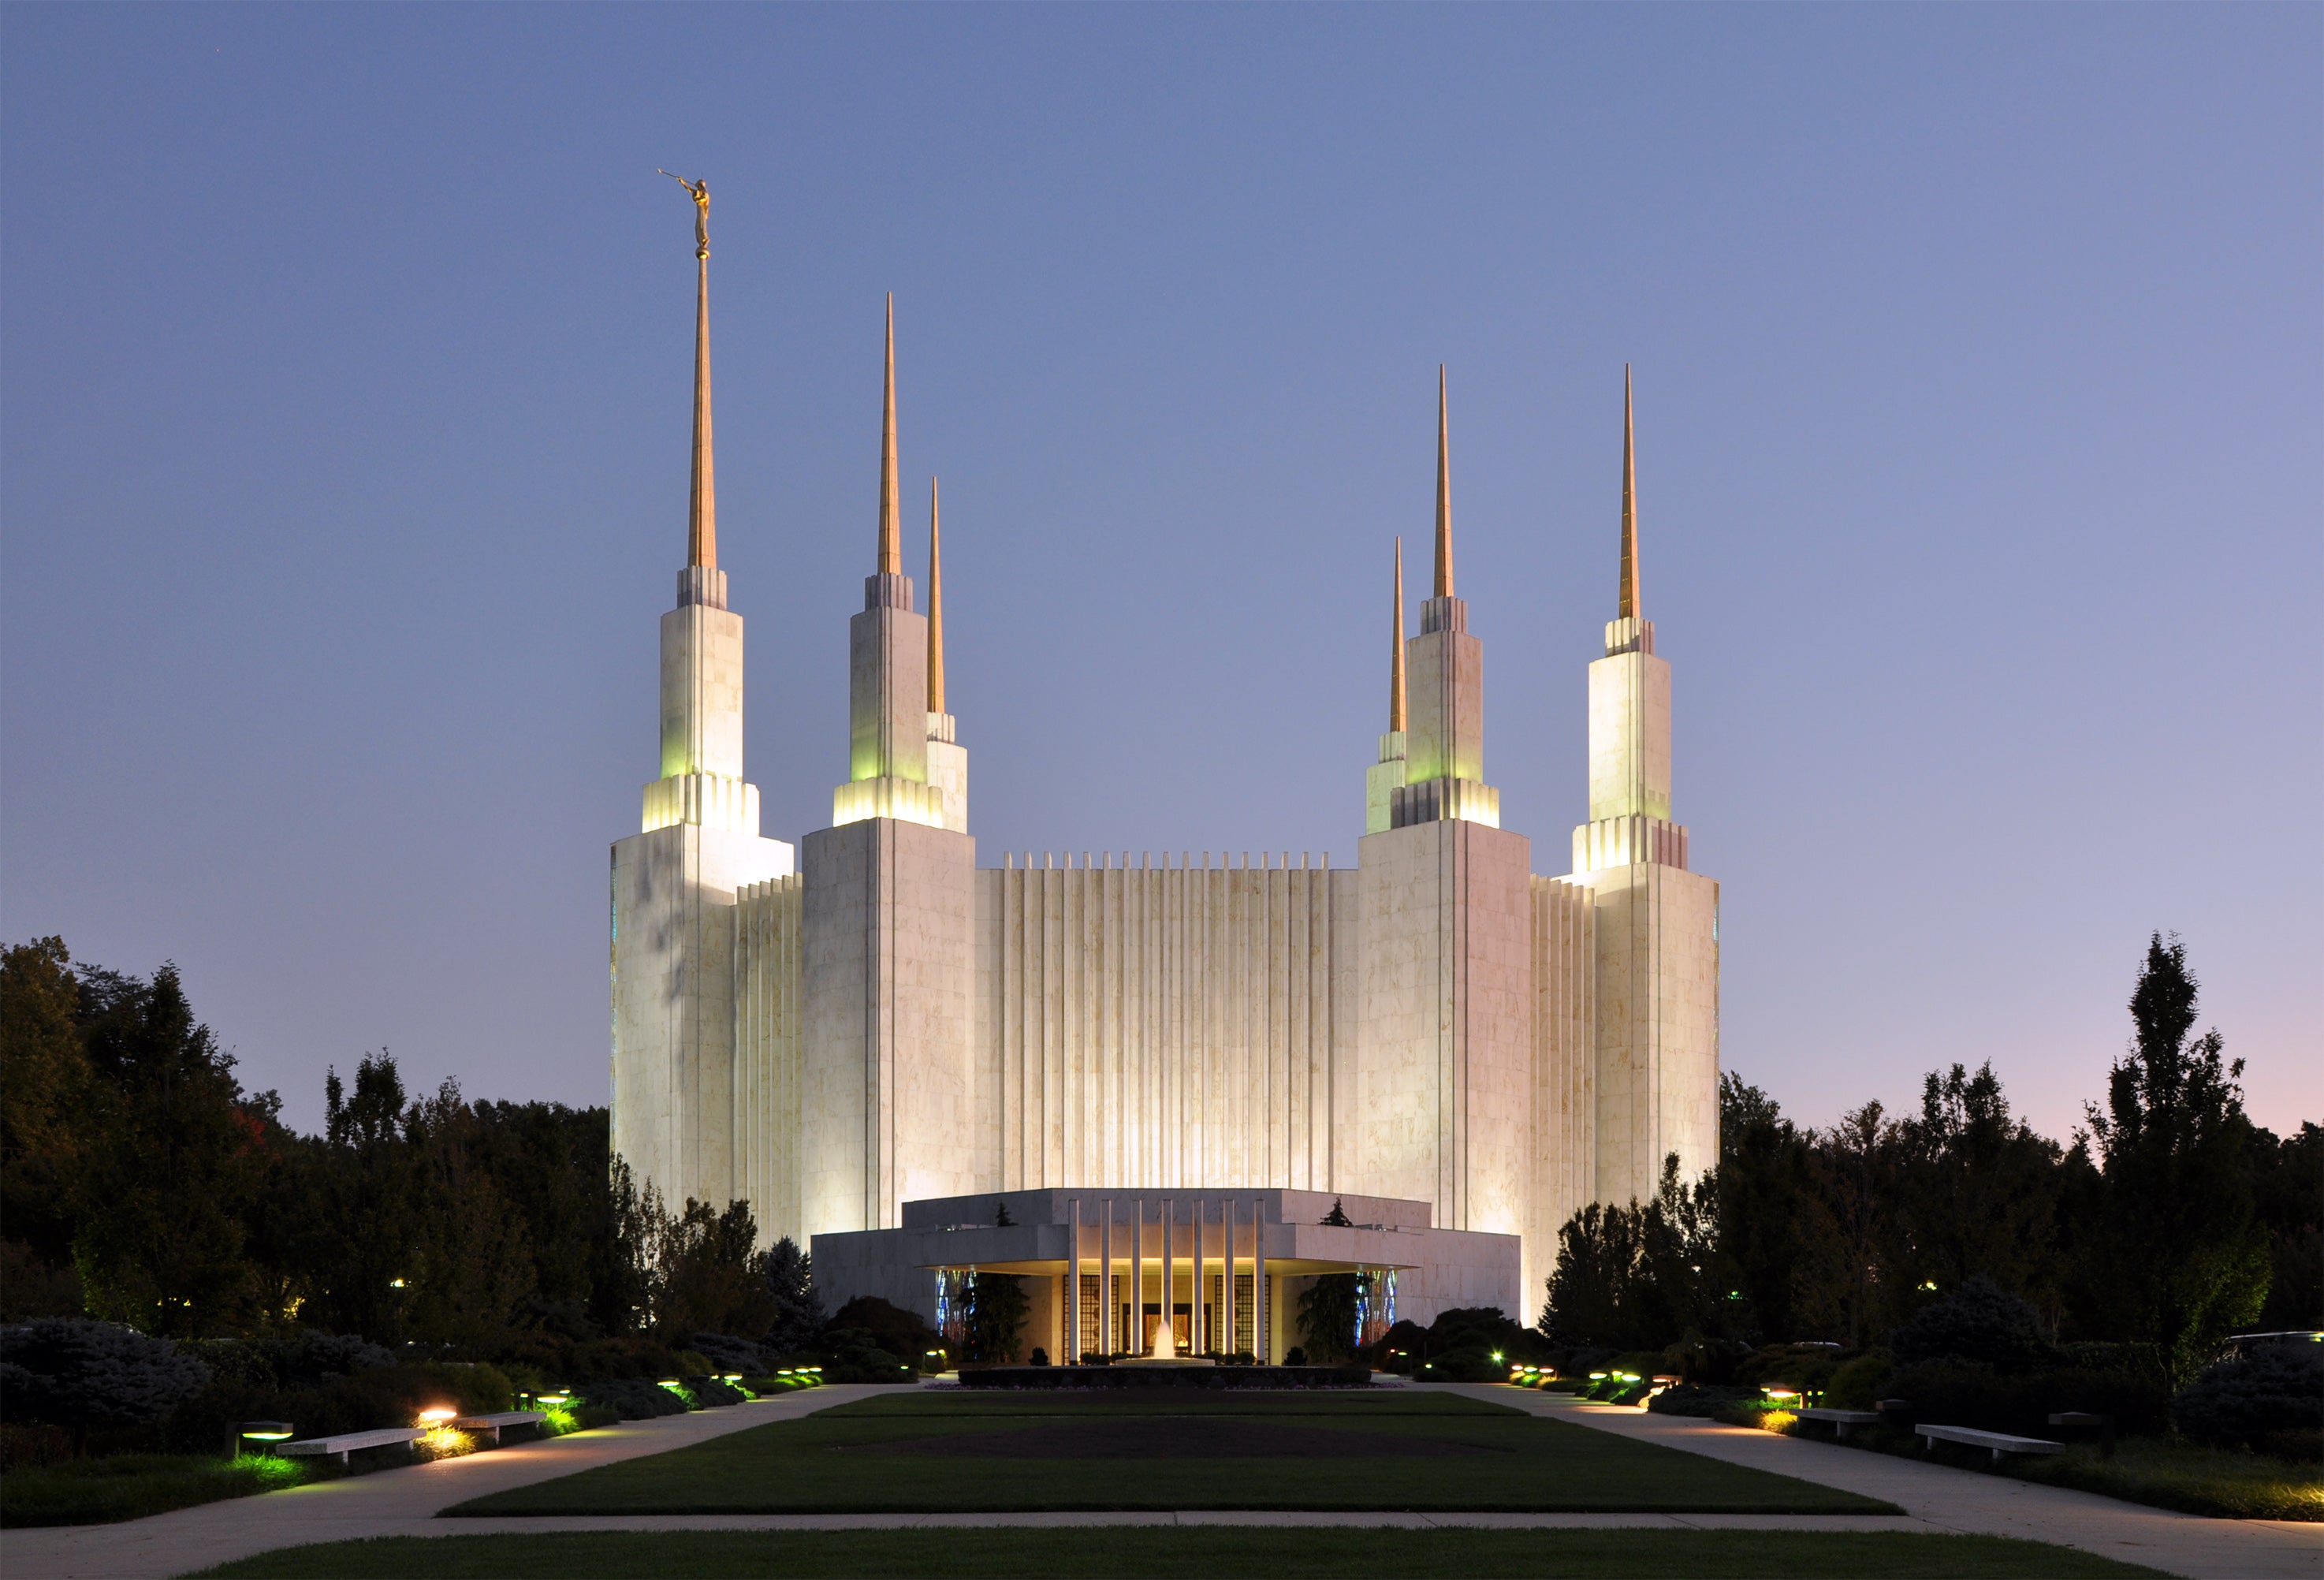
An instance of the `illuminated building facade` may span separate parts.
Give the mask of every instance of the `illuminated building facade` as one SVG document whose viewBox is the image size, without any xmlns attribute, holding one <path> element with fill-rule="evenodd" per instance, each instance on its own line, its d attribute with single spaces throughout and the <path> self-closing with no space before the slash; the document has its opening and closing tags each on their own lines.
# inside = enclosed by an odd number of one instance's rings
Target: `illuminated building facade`
<svg viewBox="0 0 2324 1580">
<path fill-rule="evenodd" d="M 969 820 L 968 762 L 944 686 L 940 544 L 932 491 L 926 613 L 902 562 L 891 305 L 873 573 L 849 627 L 851 737 L 830 825 L 792 845 L 760 836 L 757 790 L 742 778 L 742 629 L 716 567 L 706 260 L 699 282 L 691 551 L 661 633 L 661 777 L 645 788 L 642 829 L 612 847 L 613 1116 L 614 1150 L 668 1201 L 749 1199 L 763 1235 L 812 1242 L 827 1298 L 876 1292 L 936 1317 L 943 1267 L 984 1265 L 1043 1275 L 1036 1321 L 1072 1350 L 1085 1259 L 1115 1255 L 1100 1211 L 1194 1242 L 1197 1205 L 1224 1255 L 1211 1286 L 1185 1251 L 1171 1252 L 1188 1292 L 1256 1277 L 1258 1309 L 1323 1270 L 1398 1268 L 1405 1316 L 1474 1304 L 1534 1316 L 1563 1222 L 1587 1203 L 1649 1197 L 1666 1154 L 1691 1178 L 1717 1158 L 1718 885 L 1687 868 L 1687 830 L 1672 821 L 1670 672 L 1641 610 L 1628 379 L 1617 610 L 1589 673 L 1589 804 L 1563 876 L 1536 876 L 1531 840 L 1500 826 L 1499 794 L 1485 777 L 1482 645 L 1456 592 L 1443 382 L 1432 591 L 1407 637 L 1398 550 L 1388 720 L 1364 784 L 1366 825 L 1352 867 L 1307 855 L 1008 853 L 981 867 Z M 1230 1316 L 1189 1293 L 1196 1329 L 1216 1334 Z M 1324 1233 L 1317 1220 L 1339 1198 L 1360 1225 Z M 974 1255 L 972 1230 L 1002 1236 Z"/>
</svg>

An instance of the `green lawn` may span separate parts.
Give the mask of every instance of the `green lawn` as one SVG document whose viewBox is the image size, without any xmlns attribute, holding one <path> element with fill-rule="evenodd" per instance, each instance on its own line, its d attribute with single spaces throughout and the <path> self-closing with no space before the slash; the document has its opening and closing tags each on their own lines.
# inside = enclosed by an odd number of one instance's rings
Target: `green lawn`
<svg viewBox="0 0 2324 1580">
<path fill-rule="evenodd" d="M 863 1531 L 552 1533 L 434 1538 L 389 1538 L 281 1549 L 201 1572 L 208 1576 L 279 1576 L 302 1580 L 427 1575 L 432 1580 L 570 1580 L 650 1575 L 808 1580 L 822 1576 L 1161 1577 L 1310 1576 L 1591 1576 L 1799 1580 L 1877 1575 L 1886 1580 L 1985 1580 L 2152 1575 L 2158 1572 L 2060 1547 L 1991 1537 L 1898 1533 L 1634 1530 L 1489 1530 L 1375 1528 L 1111 1528 L 1071 1529 L 948 1529 Z"/>
<path fill-rule="evenodd" d="M 132 1455 L 71 1461 L 56 1465 L 22 1468 L 0 1475 L 0 1528 L 105 1523 L 134 1519 L 206 1502 L 244 1496 L 301 1483 L 337 1470 L 337 1465 L 251 1455 L 228 1461 L 218 1455 Z"/>
<path fill-rule="evenodd" d="M 915 1393 L 859 1402 L 469 1501 L 447 1512 L 478 1516 L 1236 1509 L 1896 1513 L 1884 1502 L 1461 1397 L 1441 1394 L 1196 1396 L 1162 1401 L 1144 1393 L 1115 1402 L 1082 1396 Z"/>
<path fill-rule="evenodd" d="M 1978 1472 L 2061 1486 L 2163 1508 L 2209 1517 L 2324 1522 L 2324 1465 L 2296 1463 L 2272 1455 L 2154 1437 L 2125 1437 L 2112 1458 L 2103 1457 L 2094 1443 L 2072 1443 L 2061 1455 L 2013 1458 L 1995 1466 L 1984 1452 L 1943 1445 L 1932 1453 L 1921 1438 L 1904 1430 L 1882 1428 L 1852 1435 L 1846 1446 L 1914 1459 L 1932 1459 Z"/>
<path fill-rule="evenodd" d="M 2252 1452 L 2153 1438 L 2124 1439 L 2113 1459 L 2102 1458 L 2095 1446 L 2076 1444 L 2061 1455 L 2019 1462 L 2007 1467 L 2018 1476 L 2164 1508 L 2215 1517 L 2324 1521 L 2324 1465 L 2300 1464 Z"/>
</svg>

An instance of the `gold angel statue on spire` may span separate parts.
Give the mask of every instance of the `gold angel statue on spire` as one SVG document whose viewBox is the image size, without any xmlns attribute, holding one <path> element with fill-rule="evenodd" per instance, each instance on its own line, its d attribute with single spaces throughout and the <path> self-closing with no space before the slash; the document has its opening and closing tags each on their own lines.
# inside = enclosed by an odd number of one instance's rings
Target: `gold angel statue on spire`
<svg viewBox="0 0 2324 1580">
<path fill-rule="evenodd" d="M 706 180 L 690 181 L 658 167 L 658 172 L 669 176 L 689 193 L 696 207 L 696 229 L 697 258 L 706 261 L 709 254 L 707 234 L 707 217 L 710 200 Z"/>
</svg>

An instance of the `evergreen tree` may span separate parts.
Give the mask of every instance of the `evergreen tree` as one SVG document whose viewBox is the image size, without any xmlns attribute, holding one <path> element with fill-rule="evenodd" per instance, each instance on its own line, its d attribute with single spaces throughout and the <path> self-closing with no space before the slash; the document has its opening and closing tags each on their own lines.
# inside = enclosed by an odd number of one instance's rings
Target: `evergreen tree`
<svg viewBox="0 0 2324 1580">
<path fill-rule="evenodd" d="M 2266 1234 L 2257 1220 L 2246 1156 L 2251 1127 L 2240 1106 L 2242 1060 L 2227 1061 L 2217 1030 L 2193 1035 L 2200 984 L 2188 966 L 2183 942 L 2153 935 L 2129 1006 L 2136 1030 L 2126 1057 L 2111 1069 L 2106 1106 L 2085 1109 L 2102 1160 L 2105 1187 L 2094 1280 L 2134 1336 L 2156 1344 L 2174 1387 L 2185 1382 L 2214 1357 L 2220 1336 L 2256 1317 L 2265 1303 L 2270 1273 Z"/>
<path fill-rule="evenodd" d="M 1988 1061 L 1972 1076 L 1960 1063 L 1925 1077 L 1921 1113 L 1896 1127 L 1897 1164 L 1890 1188 L 1895 1220 L 1893 1271 L 1915 1296 L 1953 1291 L 1978 1275 L 2011 1292 L 2055 1306 L 2060 1284 L 2054 1243 L 2061 1150 L 2012 1116 L 2006 1096 Z"/>
<path fill-rule="evenodd" d="M 971 1359 L 990 1363 L 1015 1363 L 1020 1351 L 1021 1331 L 1031 1305 L 1020 1277 L 979 1271 L 970 1281 L 968 1330 Z"/>
<path fill-rule="evenodd" d="M 246 1223 L 278 1130 L 272 1094 L 247 1101 L 232 1074 L 233 1061 L 193 1016 L 174 966 L 166 965 L 148 982 L 97 969 L 81 973 L 79 1021 L 96 1085 L 73 1252 L 92 1314 L 171 1337 L 235 1334 L 257 1322 L 260 1282 L 245 1255 Z"/>
<path fill-rule="evenodd" d="M 81 1306 L 78 1276 L 71 1270 L 71 1248 L 78 1209 L 78 1188 L 94 1086 L 77 1017 L 80 988 L 62 938 L 51 937 L 0 950 L 0 1224 L 6 1236 L 5 1269 L 0 1269 L 0 1314 L 9 1318 L 78 1315 Z"/>
<path fill-rule="evenodd" d="M 1320 1275 L 1296 1299 L 1297 1324 L 1308 1358 L 1314 1363 L 1323 1364 L 1351 1359 L 1355 1353 L 1360 1305 L 1360 1275 L 1353 1273 Z"/>
<path fill-rule="evenodd" d="M 784 1236 L 762 1257 L 761 1271 L 773 1302 L 774 1316 L 765 1333 L 765 1343 L 778 1352 L 799 1352 L 812 1347 L 825 1326 L 825 1316 L 813 1280 L 812 1256 L 801 1251 L 788 1236 Z"/>
</svg>

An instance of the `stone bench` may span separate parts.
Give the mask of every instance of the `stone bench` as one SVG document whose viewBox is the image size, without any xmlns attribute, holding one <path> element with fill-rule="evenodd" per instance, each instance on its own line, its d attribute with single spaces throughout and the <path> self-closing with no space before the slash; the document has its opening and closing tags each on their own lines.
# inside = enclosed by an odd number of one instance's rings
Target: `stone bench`
<svg viewBox="0 0 2324 1580">
<path fill-rule="evenodd" d="M 419 1428 L 397 1428 L 285 1442 L 277 1445 L 272 1452 L 286 1456 L 336 1456 L 344 1464 L 347 1463 L 349 1453 L 399 1445 L 408 1446 L 422 1436 Z"/>
<path fill-rule="evenodd" d="M 527 1426 L 539 1426 L 545 1418 L 545 1412 L 539 1410 L 515 1410 L 503 1412 L 456 1417 L 451 1422 L 452 1427 L 465 1431 L 489 1432 L 493 1442 L 499 1444 L 503 1428 Z"/>
<path fill-rule="evenodd" d="M 1994 1463 L 1998 1464 L 2004 1455 L 2044 1455 L 2062 1453 L 2065 1446 L 2056 1441 L 2031 1438 L 1962 1427 L 1922 1424 L 1914 1428 L 1915 1433 L 1928 1442 L 1944 1441 L 1988 1449 Z"/>
<path fill-rule="evenodd" d="M 1857 1410 L 1819 1407 L 1802 1409 L 1794 1412 L 1799 1418 L 1827 1423 L 1832 1427 L 1836 1437 L 1844 1440 L 1854 1428 L 1875 1425 L 1882 1418 L 1877 1411 Z"/>
</svg>

